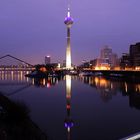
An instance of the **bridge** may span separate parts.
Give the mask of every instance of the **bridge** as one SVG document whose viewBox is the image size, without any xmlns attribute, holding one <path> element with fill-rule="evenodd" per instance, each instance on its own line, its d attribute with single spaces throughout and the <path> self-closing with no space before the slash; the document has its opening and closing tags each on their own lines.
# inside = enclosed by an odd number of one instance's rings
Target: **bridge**
<svg viewBox="0 0 140 140">
<path fill-rule="evenodd" d="M 7 55 L 3 55 L 5 56 L 0 57 L 0 71 L 29 71 L 33 69 L 35 67 L 33 65 L 25 61 L 13 56 L 9 54 Z"/>
</svg>

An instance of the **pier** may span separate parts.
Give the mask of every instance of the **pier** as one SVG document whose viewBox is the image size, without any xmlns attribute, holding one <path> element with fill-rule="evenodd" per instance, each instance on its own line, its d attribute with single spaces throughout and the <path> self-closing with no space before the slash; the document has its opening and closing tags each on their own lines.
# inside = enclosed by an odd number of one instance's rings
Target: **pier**
<svg viewBox="0 0 140 140">
<path fill-rule="evenodd" d="M 96 73 L 94 74 L 99 73 L 101 73 L 105 76 L 117 76 L 122 77 L 120 76 L 125 77 L 131 77 L 129 76 L 134 77 L 140 77 L 140 71 L 126 70 L 87 70 L 85 71 Z"/>
</svg>

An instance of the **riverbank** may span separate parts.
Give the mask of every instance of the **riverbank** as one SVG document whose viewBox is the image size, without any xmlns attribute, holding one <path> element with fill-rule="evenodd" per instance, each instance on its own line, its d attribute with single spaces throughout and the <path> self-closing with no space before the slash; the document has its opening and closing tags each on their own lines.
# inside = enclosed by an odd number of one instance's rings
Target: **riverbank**
<svg viewBox="0 0 140 140">
<path fill-rule="evenodd" d="M 29 109 L 22 103 L 17 103 L 12 101 L 0 93 L 0 129 L 0 140 L 47 140 L 47 137 L 40 129 L 30 118 L 29 113 Z"/>
</svg>

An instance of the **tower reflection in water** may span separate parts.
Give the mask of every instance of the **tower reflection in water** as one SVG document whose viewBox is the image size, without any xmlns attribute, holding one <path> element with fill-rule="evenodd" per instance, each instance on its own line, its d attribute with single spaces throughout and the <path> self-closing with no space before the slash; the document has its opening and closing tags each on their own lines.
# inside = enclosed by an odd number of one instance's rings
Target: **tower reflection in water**
<svg viewBox="0 0 140 140">
<path fill-rule="evenodd" d="M 72 128 L 74 124 L 72 119 L 71 118 L 71 111 L 70 113 L 71 109 L 71 76 L 70 75 L 66 75 L 66 105 L 67 115 L 65 121 L 64 120 L 64 125 L 67 130 L 67 140 L 70 140 L 71 138 L 71 128 Z"/>
</svg>

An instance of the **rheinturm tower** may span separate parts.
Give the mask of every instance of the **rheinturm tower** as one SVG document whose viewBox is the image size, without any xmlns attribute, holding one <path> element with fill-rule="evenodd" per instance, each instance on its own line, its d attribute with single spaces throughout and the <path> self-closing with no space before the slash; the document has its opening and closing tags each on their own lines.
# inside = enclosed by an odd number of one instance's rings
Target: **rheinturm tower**
<svg viewBox="0 0 140 140">
<path fill-rule="evenodd" d="M 71 63 L 71 51 L 70 38 L 71 37 L 70 33 L 70 29 L 73 23 L 73 20 L 70 15 L 70 9 L 68 6 L 68 10 L 67 15 L 64 22 L 66 24 L 67 28 L 67 42 L 66 55 L 66 69 L 71 69 L 72 68 Z"/>
</svg>

